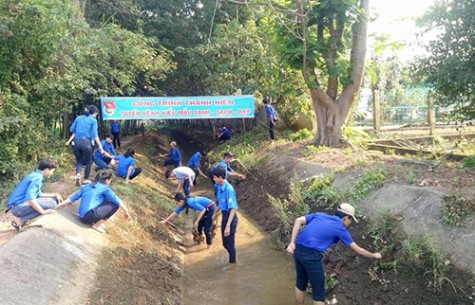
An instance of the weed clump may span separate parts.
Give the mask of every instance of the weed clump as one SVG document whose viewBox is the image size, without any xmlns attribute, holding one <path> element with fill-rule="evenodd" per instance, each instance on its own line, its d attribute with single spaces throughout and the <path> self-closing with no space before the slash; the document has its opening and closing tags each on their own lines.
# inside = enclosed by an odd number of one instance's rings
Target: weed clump
<svg viewBox="0 0 475 305">
<path fill-rule="evenodd" d="M 455 226 L 459 226 L 469 217 L 475 213 L 475 203 L 463 197 L 456 195 L 443 195 L 442 200 L 442 216 L 444 220 L 448 225 Z"/>
</svg>

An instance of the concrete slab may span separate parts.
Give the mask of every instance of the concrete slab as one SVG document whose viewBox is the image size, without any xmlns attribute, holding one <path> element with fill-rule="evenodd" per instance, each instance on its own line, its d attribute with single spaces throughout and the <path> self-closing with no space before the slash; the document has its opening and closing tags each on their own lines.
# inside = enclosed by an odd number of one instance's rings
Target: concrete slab
<svg viewBox="0 0 475 305">
<path fill-rule="evenodd" d="M 2 285 L 2 291 L 0 299 L 0 305 L 22 305 L 29 304 L 68 305 L 85 304 L 89 293 L 94 284 L 95 273 L 97 266 L 96 259 L 107 244 L 107 240 L 105 236 L 80 223 L 76 215 L 76 207 L 70 207 L 62 210 L 57 214 L 43 216 L 35 221 L 27 228 L 0 247 L 0 281 Z"/>
</svg>

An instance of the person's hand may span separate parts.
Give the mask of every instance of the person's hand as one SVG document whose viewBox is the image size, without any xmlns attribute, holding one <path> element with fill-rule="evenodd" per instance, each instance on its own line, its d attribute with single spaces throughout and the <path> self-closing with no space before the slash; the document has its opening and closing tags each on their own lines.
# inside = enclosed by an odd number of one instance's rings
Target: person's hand
<svg viewBox="0 0 475 305">
<path fill-rule="evenodd" d="M 49 210 L 44 210 L 42 215 L 50 214 L 54 214 L 58 212 L 57 211 L 53 209 L 47 209 Z"/>
<path fill-rule="evenodd" d="M 65 142 L 65 146 L 69 146 L 70 145 L 70 141 L 66 141 L 68 142 Z"/>
<path fill-rule="evenodd" d="M 115 159 L 112 158 L 110 162 L 111 166 L 115 166 L 116 162 Z"/>
<path fill-rule="evenodd" d="M 104 155 L 106 153 L 102 147 L 99 148 L 101 154 Z"/>
<path fill-rule="evenodd" d="M 131 180 L 130 179 L 126 179 L 125 182 L 127 184 L 131 183 Z"/>
<path fill-rule="evenodd" d="M 166 220 L 162 220 L 161 222 L 160 220 L 160 224 L 165 224 L 166 222 Z"/>
<path fill-rule="evenodd" d="M 295 250 L 295 243 L 290 243 L 286 249 L 287 252 L 291 254 L 293 254 Z"/>
<path fill-rule="evenodd" d="M 58 202 L 59 204 L 63 202 L 63 199 L 61 195 L 60 194 L 56 194 L 55 198 Z"/>
<path fill-rule="evenodd" d="M 239 174 L 241 175 L 239 177 L 243 180 L 247 179 L 245 178 L 247 177 L 243 174 Z"/>
<path fill-rule="evenodd" d="M 230 226 L 227 225 L 225 228 L 224 233 L 224 237 L 228 237 L 230 234 Z"/>
<path fill-rule="evenodd" d="M 194 229 L 198 230 L 198 223 L 195 223 L 193 226 Z"/>
<path fill-rule="evenodd" d="M 128 211 L 125 213 L 125 217 L 127 221 L 128 220 L 132 217 L 131 216 Z"/>
<path fill-rule="evenodd" d="M 381 253 L 377 252 L 379 253 L 374 253 L 373 256 L 373 258 L 377 259 L 381 259 L 382 257 Z"/>
</svg>

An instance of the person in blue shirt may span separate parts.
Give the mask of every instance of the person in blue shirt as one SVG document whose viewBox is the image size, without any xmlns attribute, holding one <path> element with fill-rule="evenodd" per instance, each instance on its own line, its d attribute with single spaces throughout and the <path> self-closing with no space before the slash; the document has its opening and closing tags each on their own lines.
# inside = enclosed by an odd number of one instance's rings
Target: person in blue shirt
<svg viewBox="0 0 475 305">
<path fill-rule="evenodd" d="M 325 299 L 324 283 L 325 281 L 324 271 L 322 258 L 323 254 L 331 245 L 336 243 L 340 240 L 358 254 L 366 257 L 378 259 L 382 257 L 380 253 L 372 253 L 360 247 L 355 243 L 347 230 L 352 221 L 357 222 L 355 215 L 355 208 L 346 202 L 339 205 L 335 215 L 331 215 L 324 213 L 315 213 L 300 217 L 296 219 L 292 230 L 291 241 L 287 248 L 287 252 L 293 254 L 295 262 L 296 274 L 295 299 L 297 304 L 304 304 L 305 291 L 309 281 L 312 287 L 314 305 L 324 305 Z M 300 232 L 301 226 L 305 226 Z"/>
<path fill-rule="evenodd" d="M 94 105 L 89 105 L 86 109 L 84 114 L 77 117 L 70 127 L 70 130 L 74 136 L 72 144 L 73 146 L 73 150 L 76 160 L 76 171 L 75 182 L 76 186 L 80 186 L 81 182 L 81 171 L 83 164 L 86 168 L 85 171 L 83 184 L 91 183 L 89 179 L 92 164 L 93 146 L 95 141 L 101 154 L 105 154 L 98 136 L 98 126 L 96 118 L 98 113 L 98 108 Z"/>
<path fill-rule="evenodd" d="M 94 182 L 84 186 L 61 203 L 58 208 L 71 204 L 81 198 L 78 209 L 79 218 L 84 222 L 91 225 L 91 227 L 101 233 L 106 233 L 103 224 L 116 213 L 119 208 L 120 208 L 124 211 L 126 219 L 130 219 L 130 214 L 126 206 L 115 194 L 109 186 L 112 179 L 112 174 L 108 171 L 102 171 L 96 175 Z"/>
<path fill-rule="evenodd" d="M 191 209 L 199 211 L 199 215 L 195 221 L 193 226 L 199 233 L 202 237 L 203 230 L 206 238 L 207 248 L 209 249 L 212 244 L 212 233 L 211 231 L 214 213 L 215 213 L 216 209 L 215 203 L 211 200 L 205 197 L 200 196 L 186 197 L 183 193 L 179 192 L 175 196 L 174 198 L 178 207 L 165 219 L 160 224 L 164 224 L 173 218 L 178 215 L 184 210 L 186 210 L 185 214 L 188 214 L 188 209 Z"/>
<path fill-rule="evenodd" d="M 28 220 L 35 218 L 41 215 L 51 214 L 56 212 L 55 209 L 58 203 L 62 203 L 62 197 L 58 194 L 43 193 L 41 190 L 44 179 L 47 179 L 53 175 L 56 167 L 55 163 L 51 160 L 46 159 L 39 162 L 37 170 L 25 176 L 21 181 L 13 190 L 6 203 L 8 211 L 9 209 L 15 217 L 11 224 L 18 232 Z"/>
<path fill-rule="evenodd" d="M 201 158 L 207 155 L 207 153 L 205 150 L 201 150 L 198 152 L 194 153 L 191 157 L 188 162 L 188 167 L 194 170 L 195 174 L 195 179 L 193 182 L 194 185 L 196 185 L 196 181 L 198 174 L 206 178 L 208 178 L 201 170 Z"/>
<path fill-rule="evenodd" d="M 279 120 L 277 113 L 273 107 L 273 106 L 270 105 L 267 99 L 263 99 L 263 102 L 265 106 L 266 114 L 269 125 L 269 131 L 270 137 L 272 141 L 275 139 L 274 131 L 274 127 L 275 125 Z"/>
<path fill-rule="evenodd" d="M 226 169 L 226 175 L 225 179 L 228 179 L 228 177 L 237 177 L 241 179 L 246 179 L 246 176 L 235 171 L 231 168 L 230 164 L 233 160 L 233 154 L 230 152 L 225 152 L 223 156 L 223 159 L 218 162 L 211 167 L 208 173 L 208 175 L 213 185 L 215 184 L 212 174 L 213 170 L 218 167 L 222 167 Z"/>
<path fill-rule="evenodd" d="M 118 120 L 114 120 L 110 122 L 109 127 L 110 132 L 113 136 L 113 145 L 114 149 L 117 148 L 119 148 L 119 150 L 121 146 L 120 139 L 120 135 L 121 127 L 120 122 L 116 121 Z"/>
<path fill-rule="evenodd" d="M 167 154 L 161 156 L 168 158 L 164 162 L 163 166 L 165 167 L 165 171 L 169 165 L 173 165 L 175 169 L 176 168 L 180 166 L 182 166 L 182 157 L 180 152 L 175 141 L 172 141 L 170 144 L 171 148 L 170 152 Z"/>
<path fill-rule="evenodd" d="M 178 182 L 177 188 L 175 193 L 179 192 L 181 187 L 183 186 L 183 191 L 186 196 L 190 195 L 191 190 L 190 190 L 193 185 L 193 181 L 195 180 L 195 173 L 191 168 L 183 166 L 176 168 L 172 170 L 167 170 L 165 173 L 166 180 L 167 179 L 177 178 Z"/>
<path fill-rule="evenodd" d="M 226 179 L 226 169 L 220 166 L 213 169 L 212 175 L 215 183 L 214 187 L 215 191 L 217 206 L 218 210 L 220 210 L 222 215 L 221 230 L 223 247 L 226 249 L 229 255 L 229 263 L 228 270 L 231 271 L 235 269 L 237 261 L 236 257 L 235 236 L 238 222 L 237 211 L 238 207 L 235 190 L 232 186 Z M 216 212 L 213 217 L 216 218 L 217 214 Z"/>
<path fill-rule="evenodd" d="M 99 170 L 108 168 L 109 165 L 112 161 L 112 166 L 114 163 L 114 159 L 116 155 L 113 144 L 112 145 L 113 138 L 112 140 L 112 135 L 108 134 L 107 134 L 103 140 L 102 139 L 101 144 L 105 153 L 103 154 L 101 153 L 99 149 L 97 149 L 94 155 L 94 162 L 96 165 L 96 171 L 100 171 Z"/>
<path fill-rule="evenodd" d="M 216 137 L 219 143 L 223 143 L 231 139 L 231 132 L 225 125 L 221 125 L 223 126 L 218 130 L 218 133 Z"/>
<path fill-rule="evenodd" d="M 135 153 L 135 149 L 129 148 L 125 154 L 115 156 L 115 160 L 119 162 L 116 168 L 116 172 L 118 176 L 125 179 L 127 184 L 133 179 L 139 175 L 143 170 L 139 167 L 135 168 L 135 161 L 134 157 Z"/>
</svg>

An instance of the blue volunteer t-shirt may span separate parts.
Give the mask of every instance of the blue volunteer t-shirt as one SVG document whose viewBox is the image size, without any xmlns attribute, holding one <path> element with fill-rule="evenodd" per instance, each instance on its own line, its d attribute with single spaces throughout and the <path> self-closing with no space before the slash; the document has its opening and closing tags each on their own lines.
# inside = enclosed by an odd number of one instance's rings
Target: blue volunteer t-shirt
<svg viewBox="0 0 475 305">
<path fill-rule="evenodd" d="M 268 118 L 275 120 L 277 120 L 277 116 L 275 111 L 273 107 L 274 106 L 272 106 L 268 104 L 266 105 L 265 106 L 266 113 Z"/>
<path fill-rule="evenodd" d="M 75 193 L 68 198 L 73 202 L 81 199 L 78 209 L 78 211 L 80 218 L 83 218 L 87 212 L 99 206 L 106 200 L 118 206 L 120 205 L 120 201 L 113 191 L 110 188 L 107 184 L 101 183 L 94 184 L 96 185 L 89 184 L 82 187 Z"/>
<path fill-rule="evenodd" d="M 170 157 L 171 160 L 177 162 L 181 162 L 182 159 L 180 151 L 175 147 L 176 148 L 172 148 L 167 156 Z"/>
<path fill-rule="evenodd" d="M 186 206 L 187 204 L 190 209 L 196 210 L 201 212 L 201 211 L 205 210 L 208 205 L 213 202 L 211 200 L 205 197 L 199 196 L 193 196 L 195 197 L 190 197 L 185 199 L 186 201 Z M 185 205 L 178 207 L 174 210 L 176 214 L 180 214 L 186 207 Z"/>
<path fill-rule="evenodd" d="M 39 170 L 37 170 L 25 176 L 17 186 L 15 187 L 7 201 L 7 207 L 16 206 L 29 200 L 36 199 L 42 194 L 41 189 L 43 182 L 43 176 Z"/>
<path fill-rule="evenodd" d="M 75 134 L 74 138 L 75 140 L 83 138 L 88 138 L 92 140 L 98 136 L 98 129 L 97 120 L 93 116 L 79 115 L 74 121 L 70 128 L 70 131 Z"/>
<path fill-rule="evenodd" d="M 225 162 L 224 158 L 223 160 L 219 161 L 218 163 L 211 167 L 210 171 L 211 171 L 220 166 L 220 167 L 224 167 L 222 168 L 226 169 L 226 174 L 225 179 L 229 178 L 228 177 L 228 172 L 231 172 L 232 170 L 231 166 Z"/>
<path fill-rule="evenodd" d="M 187 166 L 193 169 L 196 169 L 200 167 L 200 159 L 201 157 L 200 152 L 197 152 L 193 154 L 189 160 L 187 165 L 189 165 Z"/>
<path fill-rule="evenodd" d="M 115 151 L 112 143 L 108 143 L 105 139 L 100 141 L 104 151 L 109 153 L 110 154 L 114 156 L 116 155 L 116 153 Z M 96 149 L 94 157 L 97 158 L 101 158 L 102 156 L 102 155 L 99 149 Z"/>
<path fill-rule="evenodd" d="M 230 138 L 231 136 L 231 131 L 227 128 L 225 128 L 222 130 L 220 131 L 224 134 L 223 135 Z"/>
<path fill-rule="evenodd" d="M 135 161 L 133 157 L 132 156 L 126 157 L 123 155 L 118 155 L 114 157 L 117 162 L 118 160 L 118 166 L 117 164 L 116 172 L 120 177 L 124 178 L 127 176 L 128 168 L 135 165 Z M 135 167 L 130 174 L 133 175 L 135 171 Z"/>
<path fill-rule="evenodd" d="M 120 131 L 120 123 L 116 122 L 111 122 L 110 125 L 110 129 L 112 133 L 119 133 Z"/>
<path fill-rule="evenodd" d="M 323 253 L 333 244 L 337 243 L 340 239 L 348 247 L 353 241 L 349 233 L 343 223 L 340 217 L 323 213 L 313 213 L 305 216 L 306 220 L 306 225 L 296 238 L 296 244 L 310 248 Z"/>
<path fill-rule="evenodd" d="M 238 209 L 238 206 L 235 191 L 232 185 L 227 181 L 225 181 L 222 185 L 218 183 L 215 183 L 214 187 L 216 196 L 216 201 L 219 207 L 222 211 L 228 211 L 231 209 Z"/>
</svg>

